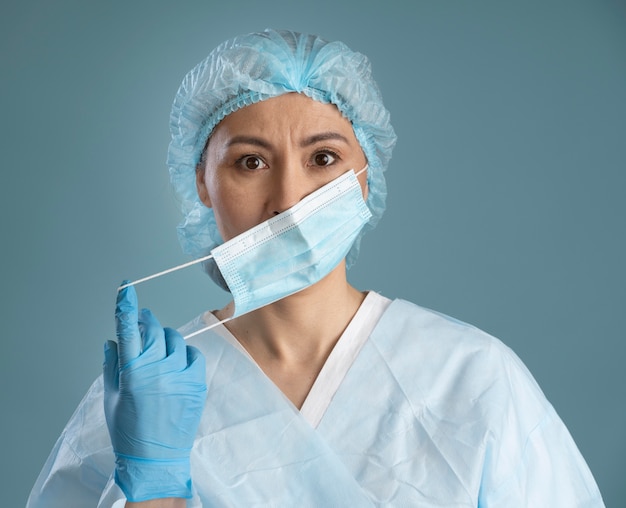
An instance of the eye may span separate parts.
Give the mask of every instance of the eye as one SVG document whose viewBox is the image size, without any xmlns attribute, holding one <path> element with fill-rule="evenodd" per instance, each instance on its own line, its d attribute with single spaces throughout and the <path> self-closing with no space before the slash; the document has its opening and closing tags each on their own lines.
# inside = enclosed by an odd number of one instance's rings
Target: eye
<svg viewBox="0 0 626 508">
<path fill-rule="evenodd" d="M 238 162 L 247 170 L 253 170 L 264 169 L 268 167 L 264 161 L 260 157 L 253 155 L 248 155 L 240 158 Z"/>
<path fill-rule="evenodd" d="M 336 154 L 329 151 L 322 151 L 324 152 L 319 152 L 314 155 L 312 160 L 314 165 L 323 167 L 328 166 L 334 163 L 337 158 Z"/>
</svg>

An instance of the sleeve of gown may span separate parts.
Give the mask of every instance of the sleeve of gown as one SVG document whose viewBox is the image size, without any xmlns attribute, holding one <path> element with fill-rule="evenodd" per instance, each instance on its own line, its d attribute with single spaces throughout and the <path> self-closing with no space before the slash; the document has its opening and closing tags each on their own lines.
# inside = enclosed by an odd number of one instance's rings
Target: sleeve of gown
<svg viewBox="0 0 626 508">
<path fill-rule="evenodd" d="M 102 493 L 102 495 L 97 505 L 97 508 L 124 508 L 127 500 L 120 488 L 115 482 L 112 475 Z"/>
<path fill-rule="evenodd" d="M 528 370 L 514 353 L 502 345 L 502 358 L 505 375 L 505 384 L 509 392 L 508 400 L 502 404 L 501 419 L 487 448 L 479 501 L 479 508 L 549 507 L 553 508 L 604 507 L 600 493 L 589 469 L 566 427 L 546 398 Z"/>
<path fill-rule="evenodd" d="M 102 376 L 100 376 L 93 384 L 70 419 L 54 447 L 36 481 L 27 503 L 27 508 L 81 508 L 97 506 L 102 493 L 114 469 L 114 457 L 104 417 Z"/>
</svg>

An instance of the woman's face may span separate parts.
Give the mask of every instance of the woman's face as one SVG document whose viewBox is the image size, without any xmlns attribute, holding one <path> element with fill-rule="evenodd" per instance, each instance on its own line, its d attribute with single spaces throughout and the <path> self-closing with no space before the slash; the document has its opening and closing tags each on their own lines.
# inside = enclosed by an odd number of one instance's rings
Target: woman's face
<svg viewBox="0 0 626 508">
<path fill-rule="evenodd" d="M 294 205 L 309 194 L 350 169 L 361 170 L 366 164 L 366 160 L 349 121 L 345 119 L 334 105 L 321 103 L 297 93 L 289 93 L 242 108 L 223 119 L 215 128 L 208 143 L 203 165 L 197 170 L 197 187 L 200 198 L 205 205 L 212 208 L 222 237 L 226 241 Z M 359 176 L 365 199 L 367 193 L 365 172 Z"/>
</svg>

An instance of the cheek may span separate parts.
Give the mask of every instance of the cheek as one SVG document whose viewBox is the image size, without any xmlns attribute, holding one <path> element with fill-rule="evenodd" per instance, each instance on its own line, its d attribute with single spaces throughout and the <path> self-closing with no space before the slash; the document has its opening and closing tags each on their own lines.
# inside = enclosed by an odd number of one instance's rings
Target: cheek
<svg viewBox="0 0 626 508">
<path fill-rule="evenodd" d="M 236 212 L 230 204 L 228 204 L 233 202 L 220 196 L 213 194 L 212 197 L 212 207 L 218 229 L 222 237 L 225 241 L 233 237 L 233 231 L 237 222 Z"/>
<path fill-rule="evenodd" d="M 251 228 L 260 222 L 257 204 L 248 196 L 240 190 L 236 192 L 231 191 L 227 192 L 221 188 L 219 192 L 212 192 L 213 209 L 217 225 L 223 240 L 226 241 Z"/>
</svg>

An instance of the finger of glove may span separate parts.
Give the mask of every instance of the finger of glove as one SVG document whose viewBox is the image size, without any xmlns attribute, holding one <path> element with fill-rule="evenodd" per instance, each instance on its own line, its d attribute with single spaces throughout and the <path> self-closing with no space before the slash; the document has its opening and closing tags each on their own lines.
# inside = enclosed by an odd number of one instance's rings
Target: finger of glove
<svg viewBox="0 0 626 508">
<path fill-rule="evenodd" d="M 149 309 L 142 309 L 139 314 L 139 329 L 142 337 L 143 345 L 143 350 L 141 354 L 143 363 L 155 362 L 163 359 L 166 355 L 166 346 L 164 330 L 156 317 Z"/>
<path fill-rule="evenodd" d="M 119 291 L 117 297 L 115 317 L 116 323 L 116 333 L 118 341 L 118 348 L 119 364 L 120 368 L 124 368 L 140 355 L 142 347 L 142 341 L 138 323 L 137 297 L 134 287 L 130 286 Z"/>
<path fill-rule="evenodd" d="M 198 380 L 204 382 L 206 379 L 206 361 L 204 356 L 199 349 L 193 346 L 186 346 L 187 358 L 187 370 L 191 372 L 189 373 Z"/>
<path fill-rule="evenodd" d="M 187 366 L 187 353 L 185 340 L 179 332 L 171 328 L 164 328 L 166 347 L 166 352 L 168 359 L 168 363 L 171 369 L 177 371 L 183 371 Z"/>
<path fill-rule="evenodd" d="M 117 347 L 117 343 L 111 340 L 110 340 L 105 343 L 104 350 L 103 379 L 105 390 L 110 391 L 117 391 L 119 388 L 119 367 Z"/>
</svg>

